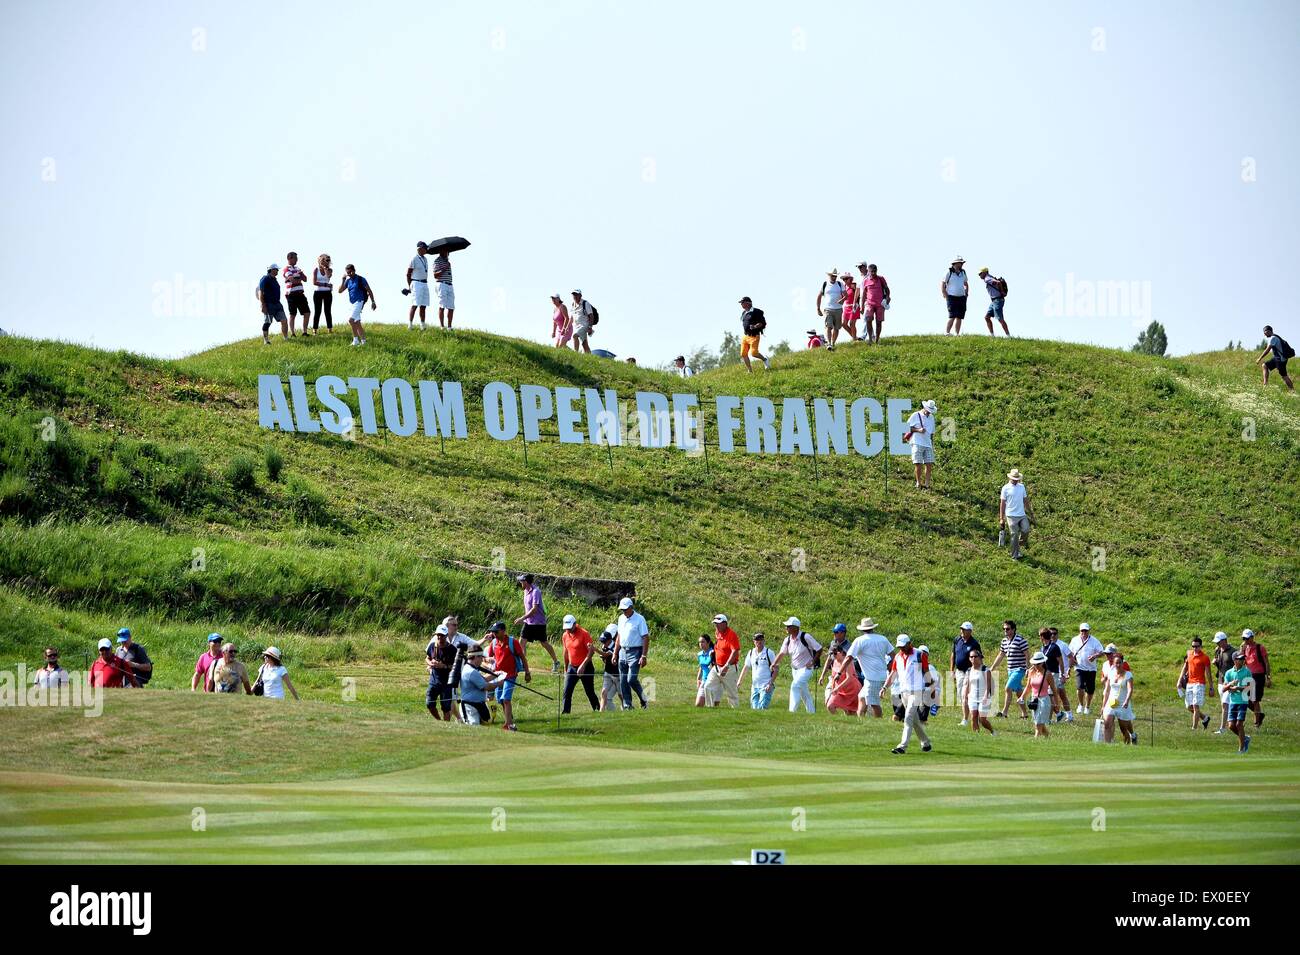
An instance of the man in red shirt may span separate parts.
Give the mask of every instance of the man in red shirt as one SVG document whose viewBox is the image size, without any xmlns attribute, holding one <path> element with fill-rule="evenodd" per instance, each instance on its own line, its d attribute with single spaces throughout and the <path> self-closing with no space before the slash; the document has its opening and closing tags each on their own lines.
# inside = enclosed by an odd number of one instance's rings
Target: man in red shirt
<svg viewBox="0 0 1300 955">
<path fill-rule="evenodd" d="M 208 639 L 208 650 L 199 657 L 191 681 L 191 691 L 197 691 L 201 681 L 203 692 L 214 692 L 214 687 L 208 675 L 213 663 L 221 658 L 221 647 L 223 639 L 219 633 L 211 633 Z"/>
<path fill-rule="evenodd" d="M 570 713 L 572 695 L 576 685 L 580 679 L 593 711 L 600 710 L 599 701 L 594 690 L 592 657 L 594 646 L 590 633 L 578 625 L 574 615 L 566 615 L 563 620 L 563 651 L 566 674 L 563 697 L 563 713 Z"/>
<path fill-rule="evenodd" d="M 138 686 L 138 682 L 133 673 L 126 669 L 124 663 L 114 656 L 112 642 L 107 639 L 101 639 L 98 644 L 99 657 L 92 663 L 88 676 L 88 683 L 90 687 L 119 688 L 127 685 Z"/>
<path fill-rule="evenodd" d="M 1245 665 L 1250 671 L 1254 681 L 1254 687 L 1248 707 L 1255 715 L 1254 726 L 1259 728 L 1264 718 L 1261 704 L 1266 686 L 1271 688 L 1271 668 L 1265 647 L 1256 641 L 1254 631 L 1246 628 L 1242 633 L 1242 642 L 1239 649 L 1244 655 Z"/>
<path fill-rule="evenodd" d="M 715 665 L 711 671 L 705 685 L 705 698 L 708 705 L 716 707 L 724 697 L 732 708 L 737 707 L 739 699 L 738 688 L 740 678 L 741 660 L 739 637 L 729 625 L 728 616 L 720 613 L 713 618 L 716 633 L 715 642 Z"/>
<path fill-rule="evenodd" d="M 1191 647 L 1185 659 L 1179 679 L 1179 685 L 1185 683 L 1184 697 L 1185 707 L 1192 713 L 1192 729 L 1208 727 L 1210 716 L 1202 714 L 1212 659 L 1202 651 L 1202 639 L 1195 637 L 1191 642 Z"/>
<path fill-rule="evenodd" d="M 531 674 L 522 643 L 509 635 L 504 621 L 495 621 L 485 636 L 491 640 L 489 649 L 495 671 L 505 676 L 504 681 L 494 689 L 494 695 L 503 712 L 503 730 L 518 731 L 513 719 L 512 705 L 513 691 L 517 683 L 518 669 L 523 666 L 525 682 L 531 682 Z"/>
</svg>

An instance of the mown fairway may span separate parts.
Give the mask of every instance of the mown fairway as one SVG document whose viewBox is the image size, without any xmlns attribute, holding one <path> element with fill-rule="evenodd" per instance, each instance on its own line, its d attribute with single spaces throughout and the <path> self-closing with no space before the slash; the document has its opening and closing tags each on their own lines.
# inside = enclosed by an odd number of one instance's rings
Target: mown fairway
<svg viewBox="0 0 1300 955">
<path fill-rule="evenodd" d="M 10 337 L 0 342 L 0 670 L 37 666 L 43 645 L 58 645 L 70 670 L 84 668 L 95 639 L 129 623 L 157 665 L 149 691 L 111 697 L 100 719 L 66 711 L 0 708 L 0 861 L 731 861 L 758 847 L 788 849 L 792 861 L 1231 862 L 1214 820 L 1248 813 L 1253 861 L 1300 861 L 1300 755 L 1296 675 L 1300 403 L 1274 388 L 1263 394 L 1248 358 L 1234 352 L 1167 360 L 1050 341 L 916 338 L 782 357 L 769 377 L 724 368 L 692 379 L 707 408 L 711 395 L 934 397 L 955 422 L 954 441 L 939 443 L 934 492 L 915 494 L 904 460 L 724 455 L 558 445 L 553 424 L 529 450 L 484 438 L 473 399 L 469 442 L 365 437 L 356 442 L 258 431 L 254 385 L 257 373 L 460 379 L 471 397 L 489 380 L 672 391 L 676 378 L 477 332 L 420 336 L 378 325 L 365 352 L 347 348 L 345 335 L 268 347 L 246 341 L 175 362 Z M 783 713 L 788 669 L 769 713 L 692 708 L 694 639 L 721 609 L 744 637 L 795 612 L 823 640 L 834 621 L 873 615 L 890 636 L 905 630 L 934 649 L 942 669 L 957 622 L 971 618 L 987 651 L 1003 617 L 1071 633 L 1081 619 L 1126 650 L 1135 668 L 1141 748 L 1093 746 L 1088 726 L 1060 727 L 1037 743 L 1018 719 L 992 740 L 958 729 L 950 707 L 935 718 L 936 752 L 892 757 L 898 724 Z M 553 704 L 522 695 L 520 735 L 437 725 L 423 712 L 422 648 L 439 618 L 456 611 L 474 636 L 492 618 L 518 616 L 519 594 L 506 580 L 459 570 L 443 559 L 489 564 L 498 548 L 516 569 L 634 579 L 656 641 L 649 668 L 657 701 L 648 713 L 576 714 L 556 729 Z M 1244 759 L 1230 739 L 1188 730 L 1172 688 L 1189 636 L 1257 629 L 1275 664 L 1267 721 Z M 303 703 L 192 696 L 188 677 L 211 629 L 239 642 L 246 660 L 271 642 L 280 646 Z M 995 551 L 997 491 L 1009 466 L 1023 469 L 1041 521 L 1024 563 Z M 551 621 L 570 611 L 595 632 L 613 613 L 552 597 Z M 206 810 L 206 832 L 191 830 L 193 809 Z"/>
</svg>

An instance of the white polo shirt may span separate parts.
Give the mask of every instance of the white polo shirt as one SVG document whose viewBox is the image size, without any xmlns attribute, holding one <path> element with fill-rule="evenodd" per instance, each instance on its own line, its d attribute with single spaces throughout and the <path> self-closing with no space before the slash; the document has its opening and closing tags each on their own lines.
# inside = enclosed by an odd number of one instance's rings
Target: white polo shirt
<svg viewBox="0 0 1300 955">
<path fill-rule="evenodd" d="M 920 410 L 912 414 L 908 421 L 908 427 L 922 427 L 922 431 L 912 433 L 911 441 L 914 446 L 929 448 L 933 446 L 932 435 L 935 429 L 935 419 L 933 414 L 927 415 Z"/>
<path fill-rule="evenodd" d="M 862 670 L 864 678 L 869 681 L 880 682 L 887 678 L 888 662 L 892 649 L 892 642 L 880 633 L 870 632 L 859 636 L 849 645 L 848 654 L 855 659 Z"/>
<path fill-rule="evenodd" d="M 636 649 L 645 647 L 645 639 L 649 634 L 647 623 L 642 615 L 635 611 L 630 616 L 620 613 L 618 617 L 617 625 L 620 649 Z"/>
<path fill-rule="evenodd" d="M 420 255 L 416 255 L 412 260 L 409 267 L 412 271 L 412 280 L 415 281 L 427 282 L 428 276 L 428 270 L 427 257 Z"/>
<path fill-rule="evenodd" d="M 1077 670 L 1083 672 L 1096 672 L 1097 668 L 1096 658 L 1103 653 L 1104 647 L 1098 639 L 1090 635 L 1085 639 L 1081 636 L 1076 636 L 1069 644 L 1070 651 L 1074 656 Z"/>
<path fill-rule="evenodd" d="M 1023 483 L 1009 482 L 1001 490 L 1001 499 L 1005 504 L 1005 516 L 1009 518 L 1018 518 L 1026 516 L 1025 506 L 1026 492 Z"/>
<path fill-rule="evenodd" d="M 946 294 L 952 296 L 962 296 L 966 294 L 966 288 L 967 284 L 965 271 L 953 272 L 950 270 L 945 277 L 945 282 Z"/>
</svg>

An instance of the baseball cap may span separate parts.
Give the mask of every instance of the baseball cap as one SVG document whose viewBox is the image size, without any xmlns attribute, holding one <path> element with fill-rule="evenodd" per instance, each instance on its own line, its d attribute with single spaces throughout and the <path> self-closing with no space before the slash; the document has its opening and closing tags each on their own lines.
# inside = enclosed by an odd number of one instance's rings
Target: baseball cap
<svg viewBox="0 0 1300 955">
<path fill-rule="evenodd" d="M 863 268 L 869 267 L 867 261 L 861 261 L 856 263 L 856 267 Z"/>
<path fill-rule="evenodd" d="M 1108 643 L 1105 647 L 1103 652 L 1108 654 L 1119 653 L 1118 649 L 1114 643 Z"/>
<path fill-rule="evenodd" d="M 445 636 L 449 635 L 449 628 L 444 624 L 440 624 L 435 631 L 436 635 L 441 635 Z"/>
<path fill-rule="evenodd" d="M 580 296 L 583 294 L 581 289 L 573 289 L 571 293 L 572 294 Z"/>
<path fill-rule="evenodd" d="M 1088 623 L 1084 622 L 1079 625 L 1079 631 L 1090 631 L 1090 627 Z"/>
<path fill-rule="evenodd" d="M 1219 631 L 1215 635 L 1212 641 L 1216 643 L 1226 641 L 1228 638 L 1225 632 Z"/>
<path fill-rule="evenodd" d="M 616 629 L 613 625 L 609 625 L 602 633 L 600 637 L 601 641 L 604 642 L 612 641 L 616 635 Z"/>
<path fill-rule="evenodd" d="M 208 638 L 208 643 L 216 642 L 219 643 L 223 640 L 222 636 L 218 633 L 211 633 Z"/>
<path fill-rule="evenodd" d="M 506 624 L 502 621 L 495 621 L 489 626 L 488 630 L 492 632 L 504 631 L 507 629 Z"/>
<path fill-rule="evenodd" d="M 984 274 L 989 272 L 990 270 L 988 266 L 984 266 L 979 269 L 979 274 Z"/>
<path fill-rule="evenodd" d="M 131 637 L 131 633 L 130 629 L 126 627 L 121 627 L 117 632 L 117 638 Z"/>
<path fill-rule="evenodd" d="M 847 633 L 847 628 L 846 624 L 842 623 L 836 623 L 833 628 L 832 633 Z"/>
<path fill-rule="evenodd" d="M 973 625 L 970 621 L 966 621 L 960 625 L 960 629 L 965 630 L 969 630 L 973 631 Z"/>
<path fill-rule="evenodd" d="M 712 622 L 716 624 L 719 623 L 729 623 L 729 618 L 725 614 L 719 613 L 713 617 Z"/>
<path fill-rule="evenodd" d="M 1242 639 L 1251 638 L 1255 637 L 1255 632 L 1248 628 L 1242 631 Z"/>
<path fill-rule="evenodd" d="M 746 302 L 751 302 L 752 304 L 752 299 L 748 296 L 744 296 L 738 300 L 738 304 L 742 304 Z"/>
<path fill-rule="evenodd" d="M 904 633 L 905 634 L 899 634 L 896 639 L 896 647 L 902 647 L 910 644 L 911 640 L 910 636 Z"/>
<path fill-rule="evenodd" d="M 929 649 L 927 645 L 921 645 L 918 647 L 918 651 L 924 653 L 928 653 Z"/>
<path fill-rule="evenodd" d="M 471 658 L 478 657 L 482 657 L 485 655 L 484 650 L 480 647 L 474 645 L 467 653 L 467 657 Z"/>
<path fill-rule="evenodd" d="M 563 628 L 567 630 L 574 627 L 577 623 L 575 615 L 570 614 L 564 616 L 562 623 Z"/>
<path fill-rule="evenodd" d="M 685 361 L 685 357 L 683 355 L 679 355 L 675 357 L 674 361 Z"/>
<path fill-rule="evenodd" d="M 801 627 L 801 621 L 796 617 L 791 616 L 785 620 L 783 625 L 787 627 Z"/>
<path fill-rule="evenodd" d="M 1233 659 L 1245 659 L 1245 655 L 1242 651 L 1238 650 L 1233 652 Z"/>
<path fill-rule="evenodd" d="M 268 271 L 279 270 L 280 266 L 277 264 L 273 263 L 268 267 Z"/>
<path fill-rule="evenodd" d="M 624 597 L 619 602 L 619 609 L 622 610 L 632 608 L 634 604 L 633 599 L 629 597 Z"/>
<path fill-rule="evenodd" d="M 112 649 L 112 643 L 108 638 L 104 638 L 99 641 L 97 645 L 97 649 Z"/>
</svg>

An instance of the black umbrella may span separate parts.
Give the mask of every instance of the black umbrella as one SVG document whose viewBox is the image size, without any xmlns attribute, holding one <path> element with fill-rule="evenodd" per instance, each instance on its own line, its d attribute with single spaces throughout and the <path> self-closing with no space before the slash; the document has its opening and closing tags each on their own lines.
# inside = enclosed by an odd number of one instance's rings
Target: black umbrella
<svg viewBox="0 0 1300 955">
<path fill-rule="evenodd" d="M 427 245 L 430 252 L 437 253 L 460 251 L 469 247 L 471 243 L 465 238 L 456 236 L 452 236 L 434 240 Z"/>
</svg>

